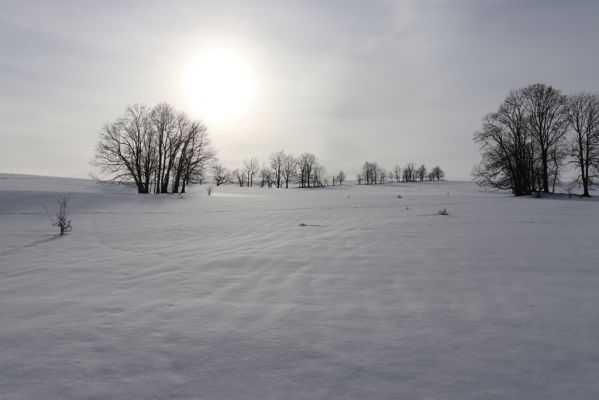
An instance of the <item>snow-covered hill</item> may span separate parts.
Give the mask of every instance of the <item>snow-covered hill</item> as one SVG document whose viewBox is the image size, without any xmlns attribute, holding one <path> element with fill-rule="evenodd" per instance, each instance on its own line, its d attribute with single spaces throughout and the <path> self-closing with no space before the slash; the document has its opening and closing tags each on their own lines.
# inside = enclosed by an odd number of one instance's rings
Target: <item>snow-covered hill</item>
<svg viewBox="0 0 599 400">
<path fill-rule="evenodd" d="M 218 187 L 211 197 L 198 185 L 185 195 L 138 195 L 121 185 L 100 185 L 90 181 L 0 174 L 0 399 L 462 399 L 593 399 L 599 392 L 599 202 L 562 199 L 515 198 L 505 193 L 484 192 L 472 183 L 440 183 L 337 187 L 313 190 Z M 52 211 L 60 194 L 69 193 L 73 232 L 59 239 L 43 207 Z"/>
</svg>

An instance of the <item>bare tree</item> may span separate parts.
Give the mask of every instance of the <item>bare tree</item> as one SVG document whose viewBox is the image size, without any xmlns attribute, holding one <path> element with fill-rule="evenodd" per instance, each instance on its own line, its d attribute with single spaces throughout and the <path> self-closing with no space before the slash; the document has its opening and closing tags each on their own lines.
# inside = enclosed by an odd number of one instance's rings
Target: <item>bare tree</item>
<svg viewBox="0 0 599 400">
<path fill-rule="evenodd" d="M 149 125 L 147 108 L 142 105 L 134 105 L 126 109 L 125 113 L 114 122 L 103 126 L 96 149 L 95 164 L 101 169 L 101 173 L 110 175 L 112 180 L 133 180 L 139 193 L 148 193 L 150 180 L 153 172 L 154 160 L 154 149 L 147 139 L 151 140 L 151 129 Z"/>
<path fill-rule="evenodd" d="M 187 184 L 195 182 L 202 183 L 207 175 L 207 170 L 215 158 L 215 152 L 212 148 L 210 138 L 208 135 L 206 127 L 198 122 L 191 138 L 189 146 L 186 147 L 186 152 L 181 154 L 184 158 L 183 163 L 182 188 L 181 192 L 184 193 Z"/>
<path fill-rule="evenodd" d="M 279 152 L 272 153 L 269 158 L 270 162 L 270 167 L 274 175 L 274 182 L 277 188 L 282 188 L 283 174 L 284 166 L 286 158 L 286 154 L 282 151 L 277 151 Z"/>
<path fill-rule="evenodd" d="M 230 174 L 228 170 L 219 163 L 215 163 L 212 165 L 212 169 L 213 179 L 217 187 L 230 181 Z"/>
<path fill-rule="evenodd" d="M 529 119 L 522 90 L 511 91 L 500 106 L 498 112 L 489 114 L 484 117 L 482 129 L 474 134 L 474 139 L 479 145 L 482 152 L 482 163 L 473 170 L 473 176 L 480 185 L 494 187 L 500 189 L 511 189 L 516 196 L 529 194 L 534 191 L 541 175 L 534 156 L 536 143 L 530 132 L 529 125 Z"/>
<path fill-rule="evenodd" d="M 430 175 L 429 178 L 431 180 L 436 180 L 438 181 L 444 178 L 445 177 L 445 173 L 441 168 L 440 166 L 436 166 L 434 167 L 433 167 L 429 175 Z"/>
<path fill-rule="evenodd" d="M 170 175 L 170 170 L 172 167 L 172 153 L 177 145 L 176 130 L 176 113 L 173 107 L 165 103 L 161 103 L 153 108 L 149 116 L 151 122 L 155 133 L 156 141 L 155 145 L 157 150 L 156 154 L 157 158 L 157 167 L 155 171 L 155 193 L 166 193 L 168 190 L 168 182 Z"/>
<path fill-rule="evenodd" d="M 343 170 L 340 170 L 336 176 L 336 178 L 340 186 L 341 186 L 344 181 L 345 181 L 346 177 L 346 175 Z"/>
<path fill-rule="evenodd" d="M 399 165 L 397 165 L 393 168 L 392 173 L 392 175 L 396 182 L 400 182 L 401 178 L 401 169 Z"/>
<path fill-rule="evenodd" d="M 275 172 L 268 167 L 267 165 L 263 165 L 263 166 L 260 171 L 261 179 L 260 187 L 268 186 L 268 188 L 271 188 L 275 182 L 274 176 Z"/>
<path fill-rule="evenodd" d="M 315 187 L 320 187 L 327 186 L 328 182 L 326 178 L 326 168 L 317 162 L 316 162 L 312 170 L 311 178 L 312 186 Z"/>
<path fill-rule="evenodd" d="M 549 193 L 551 156 L 559 153 L 558 148 L 563 145 L 563 140 L 569 126 L 568 113 L 568 104 L 567 97 L 558 90 L 549 85 L 537 83 L 528 86 L 521 91 L 524 109 L 526 110 L 528 121 L 528 128 L 538 148 L 538 154 L 540 158 L 540 168 L 542 183 L 542 189 L 545 193 Z"/>
<path fill-rule="evenodd" d="M 423 164 L 416 170 L 416 174 L 418 178 L 421 182 L 424 181 L 425 178 L 427 174 L 427 169 L 425 165 Z"/>
<path fill-rule="evenodd" d="M 380 184 L 384 184 L 387 177 L 387 172 L 384 168 L 380 167 L 378 167 L 377 170 L 378 183 Z"/>
<path fill-rule="evenodd" d="M 296 175 L 297 171 L 297 160 L 290 154 L 285 154 L 283 159 L 282 168 L 282 178 L 285 183 L 285 188 L 289 188 L 289 183 L 293 180 Z"/>
<path fill-rule="evenodd" d="M 58 227 L 60 232 L 60 236 L 63 236 L 66 232 L 70 232 L 72 229 L 71 221 L 68 217 L 68 212 L 67 208 L 68 204 L 68 197 L 61 196 L 58 201 L 59 207 L 55 215 L 52 217 L 46 208 L 46 213 L 51 222 L 52 225 Z"/>
<path fill-rule="evenodd" d="M 599 168 L 599 94 L 583 92 L 569 97 L 569 120 L 570 126 L 574 134 L 570 146 L 570 153 L 574 162 L 577 166 L 579 170 L 579 181 L 583 184 L 583 197 L 590 197 L 589 190 L 590 181 Z"/>
<path fill-rule="evenodd" d="M 246 176 L 245 172 L 239 169 L 234 169 L 232 172 L 233 179 L 237 182 L 240 187 L 246 186 L 245 185 L 246 181 L 245 183 Z"/>
<path fill-rule="evenodd" d="M 411 162 L 407 164 L 406 165 L 403 170 L 403 181 L 406 182 L 414 182 L 416 179 L 416 172 L 415 174 L 416 169 L 416 165 L 412 162 Z"/>
<path fill-rule="evenodd" d="M 182 183 L 183 193 L 186 185 L 193 177 L 203 175 L 206 167 L 214 157 L 214 152 L 211 148 L 206 128 L 200 121 L 192 121 L 183 113 L 176 113 L 172 107 L 166 104 L 160 104 L 151 110 L 142 104 L 128 107 L 123 115 L 114 122 L 105 125 L 102 129 L 96 149 L 95 164 L 101 168 L 101 173 L 110 175 L 111 180 L 133 180 L 139 193 L 149 193 L 153 184 L 155 193 L 166 193 L 170 182 L 172 182 L 172 191 L 177 193 Z"/>
<path fill-rule="evenodd" d="M 253 157 L 254 158 L 247 159 L 243 161 L 245 174 L 247 175 L 245 180 L 247 187 L 252 187 L 254 180 L 255 176 L 259 173 L 259 162 L 257 158 Z"/>
<path fill-rule="evenodd" d="M 299 156 L 298 162 L 298 169 L 297 180 L 300 187 L 302 188 L 311 187 L 311 180 L 314 168 L 316 165 L 316 158 L 314 154 L 308 153 L 304 153 Z"/>
<path fill-rule="evenodd" d="M 366 185 L 379 183 L 379 178 L 382 171 L 378 164 L 376 162 L 372 162 L 366 161 L 363 165 L 361 174 Z"/>
<path fill-rule="evenodd" d="M 178 192 L 181 185 L 181 191 L 185 193 L 185 186 L 193 180 L 201 183 L 204 179 L 206 175 L 206 170 L 211 163 L 215 160 L 215 153 L 211 145 L 206 126 L 201 121 L 190 121 L 185 114 L 179 114 L 177 123 L 178 135 L 180 143 L 178 147 L 178 152 L 174 158 L 174 166 L 172 190 L 173 194 Z"/>
</svg>

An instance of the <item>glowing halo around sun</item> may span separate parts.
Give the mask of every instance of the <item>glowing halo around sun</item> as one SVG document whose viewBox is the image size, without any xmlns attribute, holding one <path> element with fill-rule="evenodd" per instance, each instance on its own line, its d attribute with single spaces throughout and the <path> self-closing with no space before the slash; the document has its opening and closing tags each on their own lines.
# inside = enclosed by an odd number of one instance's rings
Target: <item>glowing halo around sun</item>
<svg viewBox="0 0 599 400">
<path fill-rule="evenodd" d="M 246 59 L 240 53 L 230 49 L 218 48 L 202 52 L 199 56 L 187 65 L 183 74 L 183 88 L 187 102 L 194 114 L 203 119 L 209 120 L 227 120 L 235 118 L 246 112 L 256 96 L 256 79 L 251 67 Z"/>
</svg>

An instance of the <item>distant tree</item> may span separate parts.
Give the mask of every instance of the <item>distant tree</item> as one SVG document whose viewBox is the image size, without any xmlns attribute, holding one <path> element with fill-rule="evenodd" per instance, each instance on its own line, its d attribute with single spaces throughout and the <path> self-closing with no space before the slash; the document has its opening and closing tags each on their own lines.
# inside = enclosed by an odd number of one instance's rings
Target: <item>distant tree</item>
<svg viewBox="0 0 599 400">
<path fill-rule="evenodd" d="M 284 167 L 286 159 L 286 155 L 283 150 L 273 153 L 269 156 L 270 161 L 270 167 L 274 175 L 274 182 L 277 188 L 281 188 L 283 180 L 284 174 Z"/>
<path fill-rule="evenodd" d="M 416 179 L 416 165 L 412 162 L 411 162 L 407 164 L 406 165 L 403 170 L 403 181 L 406 182 L 414 182 Z"/>
<path fill-rule="evenodd" d="M 357 174 L 356 179 L 356 180 L 358 183 L 358 185 L 362 185 L 363 179 L 364 179 L 362 174 Z"/>
<path fill-rule="evenodd" d="M 298 163 L 296 159 L 290 154 L 285 154 L 283 159 L 282 170 L 282 178 L 285 183 L 285 188 L 289 188 L 289 183 L 293 181 L 297 173 L 297 167 Z"/>
<path fill-rule="evenodd" d="M 52 225 L 59 228 L 60 236 L 63 236 L 66 232 L 70 232 L 72 229 L 71 221 L 68 217 L 68 212 L 67 208 L 68 204 L 68 197 L 63 197 L 61 196 L 58 201 L 59 207 L 55 215 L 53 216 L 50 215 L 47 209 L 46 210 L 47 215 L 50 220 Z"/>
<path fill-rule="evenodd" d="M 316 158 L 313 154 L 309 153 L 304 153 L 299 156 L 298 162 L 298 169 L 297 182 L 301 188 L 310 187 L 312 182 L 313 171 L 317 163 Z"/>
<path fill-rule="evenodd" d="M 345 181 L 346 177 L 346 175 L 343 170 L 341 170 L 337 173 L 336 178 L 337 180 L 340 186 L 341 186 L 344 181 Z"/>
<path fill-rule="evenodd" d="M 392 173 L 392 175 L 396 182 L 400 182 L 401 178 L 401 169 L 399 165 L 397 165 L 393 168 Z"/>
<path fill-rule="evenodd" d="M 252 187 L 254 180 L 255 176 L 259 173 L 259 163 L 257 158 L 251 158 L 243 161 L 245 174 L 247 175 L 245 180 L 247 187 Z"/>
<path fill-rule="evenodd" d="M 379 183 L 379 178 L 381 171 L 382 173 L 380 166 L 375 162 L 371 162 L 367 161 L 363 164 L 361 173 L 364 183 L 368 185 Z"/>
<path fill-rule="evenodd" d="M 599 94 L 593 93 L 582 92 L 569 97 L 568 118 L 573 134 L 569 148 L 572 159 L 579 169 L 579 175 L 578 179 L 583 187 L 583 197 L 590 197 L 589 186 L 592 178 L 595 177 L 599 169 Z"/>
<path fill-rule="evenodd" d="M 320 187 L 327 186 L 328 182 L 326 176 L 326 171 L 325 167 L 316 162 L 312 170 L 311 178 L 310 178 L 312 186 L 315 187 Z"/>
<path fill-rule="evenodd" d="M 273 185 L 274 181 L 274 177 L 275 171 L 271 170 L 268 166 L 264 165 L 263 166 L 260 171 L 261 181 L 260 185 L 261 187 L 268 186 L 270 189 Z"/>
<path fill-rule="evenodd" d="M 435 180 L 440 181 L 438 180 L 444 179 L 445 175 L 444 171 L 438 166 L 434 166 L 436 167 L 433 167 L 429 175 L 429 179 L 431 180 Z"/>
<path fill-rule="evenodd" d="M 384 184 L 387 177 L 387 172 L 384 168 L 380 167 L 378 167 L 377 170 L 378 183 L 380 184 Z"/>
<path fill-rule="evenodd" d="M 212 166 L 213 179 L 217 187 L 230 181 L 230 174 L 228 170 L 219 163 L 214 163 Z"/>
<path fill-rule="evenodd" d="M 423 164 L 415 171 L 416 175 L 421 182 L 426 178 L 427 174 L 427 169 L 425 165 Z"/>
<path fill-rule="evenodd" d="M 246 176 L 245 172 L 239 169 L 234 169 L 231 174 L 232 174 L 233 178 L 237 183 L 240 187 L 244 187 L 246 183 Z"/>
</svg>

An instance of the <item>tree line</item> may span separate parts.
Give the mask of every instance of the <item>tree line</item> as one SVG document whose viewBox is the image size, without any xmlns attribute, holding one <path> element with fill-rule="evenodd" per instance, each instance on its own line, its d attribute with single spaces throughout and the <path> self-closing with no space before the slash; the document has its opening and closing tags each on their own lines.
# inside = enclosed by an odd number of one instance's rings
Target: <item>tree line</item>
<svg viewBox="0 0 599 400">
<path fill-rule="evenodd" d="M 567 164 L 573 164 L 577 172 L 577 181 L 583 186 L 583 196 L 589 197 L 589 187 L 598 176 L 599 168 L 599 93 L 582 92 L 572 95 L 567 95 L 549 85 L 537 83 L 523 88 L 512 90 L 500 105 L 497 111 L 484 116 L 481 130 L 474 133 L 474 140 L 479 145 L 482 155 L 481 163 L 473 169 L 473 176 L 479 185 L 511 190 L 517 196 L 543 192 L 547 193 L 554 192 L 564 168 Z"/>
<path fill-rule="evenodd" d="M 438 181 L 444 179 L 445 173 L 440 166 L 435 166 L 429 172 L 424 164 L 417 167 L 415 163 L 409 162 L 402 170 L 399 165 L 394 166 L 391 170 L 387 170 L 375 162 L 366 161 L 363 165 L 361 171 L 356 178 L 357 184 L 383 184 L 389 181 L 402 182 L 413 182 L 429 180 L 430 181 Z"/>
<path fill-rule="evenodd" d="M 331 184 L 341 185 L 345 179 L 345 174 L 342 170 L 333 175 L 328 175 L 325 168 L 314 154 L 306 152 L 298 156 L 283 151 L 279 151 L 270 154 L 267 162 L 260 164 L 259 160 L 254 157 L 244 160 L 242 167 L 229 170 L 216 162 L 212 168 L 213 174 L 213 179 L 217 186 L 226 183 L 235 183 L 242 187 L 251 187 L 257 185 L 264 187 L 289 188 L 289 184 L 296 184 L 301 188 L 322 187 Z"/>
<path fill-rule="evenodd" d="M 189 183 L 201 183 L 211 178 L 216 185 L 231 183 L 244 187 L 264 187 L 287 188 L 294 184 L 301 188 L 308 188 L 341 185 L 347 180 L 344 170 L 329 174 L 316 155 L 306 152 L 298 156 L 282 151 L 271 153 L 267 161 L 262 163 L 255 156 L 244 160 L 241 167 L 233 169 L 226 168 L 218 161 L 205 125 L 200 121 L 190 119 L 186 114 L 165 103 L 152 107 L 142 104 L 127 107 L 124 113 L 114 121 L 102 126 L 96 148 L 95 163 L 100 169 L 102 174 L 112 180 L 135 182 L 138 193 L 184 193 Z M 444 171 L 438 165 L 429 171 L 423 164 L 419 167 L 409 162 L 402 170 L 398 165 L 389 171 L 372 162 L 366 162 L 357 178 L 359 184 L 380 184 L 390 180 L 409 182 L 429 180 L 440 180 L 444 178 Z"/>
</svg>

